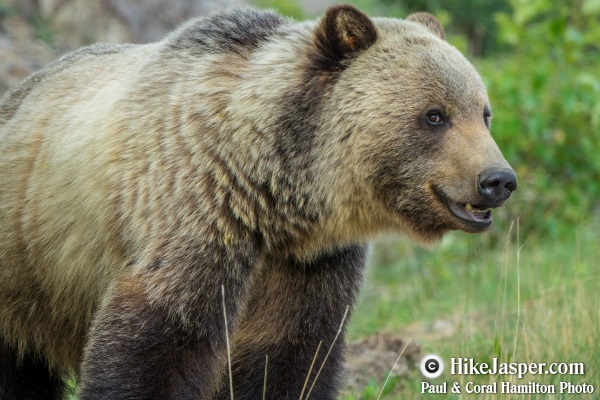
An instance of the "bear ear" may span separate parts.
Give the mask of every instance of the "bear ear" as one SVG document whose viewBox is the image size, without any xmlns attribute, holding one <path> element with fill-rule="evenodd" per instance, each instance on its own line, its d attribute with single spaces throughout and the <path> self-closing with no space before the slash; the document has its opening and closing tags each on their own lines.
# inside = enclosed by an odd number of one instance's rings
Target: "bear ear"
<svg viewBox="0 0 600 400">
<path fill-rule="evenodd" d="M 324 16 L 320 21 L 315 33 L 314 41 L 321 52 L 331 63 L 336 63 L 347 57 L 362 51 L 371 46 L 377 40 L 377 31 L 372 21 L 367 15 L 350 5 L 337 5 L 329 8 Z"/>
<path fill-rule="evenodd" d="M 418 12 L 409 15 L 407 20 L 418 23 L 426 27 L 430 32 L 444 40 L 446 39 L 445 31 L 440 22 L 431 14 L 427 12 Z"/>
</svg>

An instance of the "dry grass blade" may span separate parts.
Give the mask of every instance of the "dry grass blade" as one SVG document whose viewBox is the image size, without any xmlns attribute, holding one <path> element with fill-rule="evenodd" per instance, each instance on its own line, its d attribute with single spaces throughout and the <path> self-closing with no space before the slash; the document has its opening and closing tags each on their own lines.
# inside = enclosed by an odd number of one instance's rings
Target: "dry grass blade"
<svg viewBox="0 0 600 400">
<path fill-rule="evenodd" d="M 521 248 L 520 250 L 519 223 L 519 219 L 517 216 L 516 223 L 516 258 L 517 280 L 517 316 L 516 320 L 514 337 L 513 348 L 513 354 L 516 354 L 519 328 L 520 328 L 521 306 L 521 286 L 520 263 L 520 256 Z"/>
<path fill-rule="evenodd" d="M 232 371 L 231 354 L 229 337 L 228 330 L 228 323 L 226 310 L 225 297 L 225 292 L 224 285 L 221 285 L 223 311 L 225 326 L 226 343 L 228 363 L 229 375 L 230 394 L 231 400 L 234 400 L 233 385 Z"/>
<path fill-rule="evenodd" d="M 407 347 L 410 343 L 412 339 L 409 339 L 401 351 L 399 355 L 387 376 L 385 381 L 384 382 L 380 392 L 377 398 L 377 400 L 379 400 L 380 399 L 387 384 L 392 374 L 400 359 Z"/>
<path fill-rule="evenodd" d="M 268 364 L 268 354 L 266 355 L 265 368 L 264 378 L 263 391 L 263 400 L 267 399 L 266 398 L 267 382 Z"/>
<path fill-rule="evenodd" d="M 299 399 L 302 400 L 305 391 L 308 383 L 308 381 L 318 354 L 320 350 L 321 344 L 322 346 L 322 341 L 320 341 L 315 352 L 312 362 L 306 377 L 301 393 Z"/>
<path fill-rule="evenodd" d="M 305 400 L 308 400 L 313 389 L 324 366 L 342 330 L 345 321 L 349 311 L 349 306 L 347 306 L 339 327 L 335 337 L 331 345 L 330 346 L 328 351 L 318 371 L 306 397 Z"/>
</svg>

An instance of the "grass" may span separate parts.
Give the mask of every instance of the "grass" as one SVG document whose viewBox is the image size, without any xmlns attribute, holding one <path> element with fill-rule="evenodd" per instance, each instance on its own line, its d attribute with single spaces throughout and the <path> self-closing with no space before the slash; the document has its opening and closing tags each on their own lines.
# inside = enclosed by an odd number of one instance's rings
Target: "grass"
<svg viewBox="0 0 600 400">
<path fill-rule="evenodd" d="M 596 388 L 595 397 L 600 389 L 600 271 L 600 248 L 597 234 L 600 224 L 597 220 L 581 226 L 564 228 L 559 241 L 520 238 L 516 223 L 506 234 L 506 241 L 487 249 L 482 243 L 490 242 L 478 236 L 471 236 L 459 233 L 450 235 L 437 249 L 430 251 L 417 248 L 404 241 L 380 244 L 373 260 L 363 295 L 349 329 L 350 339 L 385 330 L 419 341 L 425 353 L 439 354 L 448 366 L 451 357 L 472 357 L 477 362 L 488 362 L 495 357 L 507 362 L 583 362 L 587 370 L 584 376 L 527 375 L 520 380 L 509 376 L 472 376 L 450 375 L 447 367 L 442 377 L 432 380 L 434 384 L 460 382 L 462 388 L 469 381 L 484 384 L 509 380 L 521 384 L 532 382 L 558 385 L 559 381 L 593 384 Z M 421 384 L 424 380 L 416 366 L 411 376 L 396 383 L 395 389 L 381 399 L 417 399 L 440 398 L 439 394 L 421 394 Z M 442 398 L 473 398 L 486 399 L 573 398 L 573 395 L 537 396 L 525 395 L 466 395 L 450 394 Z M 360 393 L 345 396 L 343 400 L 376 398 L 374 387 L 383 383 L 383 377 L 373 377 L 375 381 Z M 441 322 L 452 329 L 439 333 L 434 328 Z M 590 398 L 595 395 L 579 395 L 575 398 Z"/>
</svg>

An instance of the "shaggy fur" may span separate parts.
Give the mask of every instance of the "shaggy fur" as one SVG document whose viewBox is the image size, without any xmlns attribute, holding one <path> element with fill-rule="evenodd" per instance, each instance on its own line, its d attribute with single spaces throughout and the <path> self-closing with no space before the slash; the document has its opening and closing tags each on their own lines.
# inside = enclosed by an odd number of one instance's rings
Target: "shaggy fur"
<svg viewBox="0 0 600 400">
<path fill-rule="evenodd" d="M 329 348 L 347 306 L 354 305 L 365 262 L 366 243 L 378 232 L 404 232 L 422 244 L 435 242 L 451 229 L 473 230 L 450 212 L 436 192 L 463 204 L 479 202 L 478 177 L 488 167 L 509 167 L 488 132 L 486 91 L 476 71 L 459 52 L 443 40 L 443 30 L 434 17 L 420 12 L 404 20 L 370 18 L 351 6 L 335 6 L 319 21 L 296 23 L 269 12 L 235 10 L 191 21 L 157 44 L 117 46 L 95 45 L 69 54 L 23 82 L 1 101 L 0 119 L 0 399 L 61 398 L 63 376 L 78 374 L 80 399 L 225 399 L 229 396 L 221 290 L 224 284 L 233 350 L 233 381 L 236 400 L 261 397 L 265 356 L 269 354 L 268 399 L 298 399 L 318 342 Z M 336 395 L 344 340 L 340 337 L 327 362 L 310 398 L 331 399 Z M 435 107 L 448 117 L 442 128 L 426 124 L 426 113 Z"/>
</svg>

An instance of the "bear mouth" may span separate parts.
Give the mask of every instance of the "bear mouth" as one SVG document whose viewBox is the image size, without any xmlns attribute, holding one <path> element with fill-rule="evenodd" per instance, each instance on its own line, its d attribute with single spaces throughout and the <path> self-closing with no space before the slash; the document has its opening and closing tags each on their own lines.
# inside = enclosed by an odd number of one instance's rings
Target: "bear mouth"
<svg viewBox="0 0 600 400">
<path fill-rule="evenodd" d="M 444 203 L 451 214 L 465 224 L 465 228 L 461 228 L 468 232 L 476 233 L 484 231 L 492 225 L 493 221 L 491 209 L 494 208 L 481 204 L 476 204 L 465 202 L 459 202 L 451 199 L 438 188 L 434 188 L 434 192 L 443 204 Z"/>
</svg>

